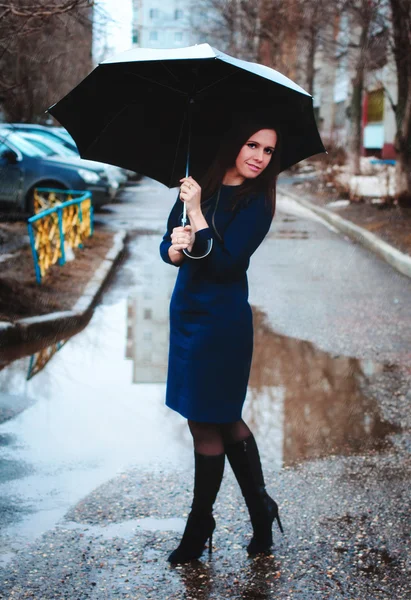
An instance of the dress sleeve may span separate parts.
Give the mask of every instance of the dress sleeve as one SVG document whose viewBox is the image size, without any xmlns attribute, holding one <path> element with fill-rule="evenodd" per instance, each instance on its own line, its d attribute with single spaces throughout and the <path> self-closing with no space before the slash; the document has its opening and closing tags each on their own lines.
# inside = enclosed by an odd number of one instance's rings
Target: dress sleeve
<svg viewBox="0 0 411 600">
<path fill-rule="evenodd" d="M 181 212 L 182 203 L 178 195 L 178 197 L 169 215 L 167 223 L 167 230 L 163 237 L 159 248 L 161 257 L 163 261 L 176 267 L 180 266 L 172 262 L 169 256 L 168 251 L 171 245 L 171 234 L 174 228 L 179 226 L 179 219 Z"/>
<path fill-rule="evenodd" d="M 223 241 L 220 241 L 212 228 L 208 227 L 197 231 L 191 254 L 193 259 L 204 255 L 209 247 L 209 241 L 212 240 L 212 249 L 202 260 L 212 276 L 220 280 L 242 277 L 248 267 L 250 258 L 264 239 L 270 228 L 273 217 L 272 209 L 265 195 L 261 194 L 249 202 L 247 206 L 240 209 L 225 231 Z"/>
</svg>

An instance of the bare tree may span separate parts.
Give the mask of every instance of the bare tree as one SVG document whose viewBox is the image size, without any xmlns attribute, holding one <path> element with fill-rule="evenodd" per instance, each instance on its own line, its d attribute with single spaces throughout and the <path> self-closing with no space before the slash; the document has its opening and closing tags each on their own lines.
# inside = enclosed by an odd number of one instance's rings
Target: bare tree
<svg viewBox="0 0 411 600">
<path fill-rule="evenodd" d="M 349 120 L 348 143 L 350 171 L 354 174 L 361 174 L 362 132 L 363 100 L 366 74 L 372 64 L 372 56 L 370 48 L 376 35 L 384 26 L 385 19 L 383 9 L 384 0 L 344 0 L 341 6 L 341 11 L 345 18 L 345 27 L 340 33 L 340 37 L 337 41 L 337 53 L 339 43 L 343 50 L 343 54 L 347 53 L 347 62 L 351 75 L 351 96 L 348 111 Z"/>
<path fill-rule="evenodd" d="M 246 60 L 258 60 L 261 30 L 261 17 L 264 0 L 256 0 L 249 2 L 242 0 L 199 0 L 192 9 L 193 15 L 193 23 L 201 41 L 206 40 L 230 54 Z"/>
<path fill-rule="evenodd" d="M 198 19 L 199 33 L 202 39 L 206 38 L 212 43 L 231 54 L 243 59 L 261 62 L 277 69 L 291 77 L 295 76 L 298 56 L 298 37 L 302 22 L 300 7 L 301 0 L 255 0 L 251 1 L 241 0 L 200 0 L 196 5 L 196 10 L 203 16 L 207 13 L 207 19 Z"/>
<path fill-rule="evenodd" d="M 24 121 L 42 120 L 46 108 L 70 89 L 88 73 L 92 67 L 91 55 L 93 3 L 88 0 L 44 0 L 40 2 L 33 0 L 14 0 L 4 3 L 0 2 L 0 90 L 6 115 L 9 120 Z"/>
<path fill-rule="evenodd" d="M 314 91 L 315 71 L 316 56 L 321 47 L 325 52 L 335 53 L 335 40 L 333 36 L 335 19 L 338 13 L 338 3 L 331 3 L 326 0 L 299 0 L 299 13 L 301 17 L 301 42 L 299 50 L 301 54 L 301 68 L 305 77 L 305 84 L 302 86 L 312 95 Z"/>
<path fill-rule="evenodd" d="M 395 142 L 395 147 L 398 157 L 396 168 L 396 195 L 401 197 L 411 205 L 411 0 L 390 0 L 392 19 L 393 49 L 397 73 L 397 85 L 398 97 L 394 109 L 397 127 Z"/>
</svg>

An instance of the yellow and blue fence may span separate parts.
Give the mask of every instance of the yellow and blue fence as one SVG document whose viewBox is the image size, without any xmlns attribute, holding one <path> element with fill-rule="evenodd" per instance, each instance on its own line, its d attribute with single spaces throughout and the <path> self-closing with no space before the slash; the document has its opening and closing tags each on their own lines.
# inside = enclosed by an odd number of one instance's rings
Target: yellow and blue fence
<svg viewBox="0 0 411 600">
<path fill-rule="evenodd" d="M 93 235 L 94 225 L 94 215 L 90 191 L 62 190 L 43 188 L 37 188 L 34 193 L 34 208 L 36 214 L 28 219 L 28 229 L 37 283 L 41 283 L 42 279 L 50 267 L 57 262 L 61 265 L 66 263 L 65 248 L 65 243 L 72 248 L 82 248 L 84 239 Z"/>
</svg>

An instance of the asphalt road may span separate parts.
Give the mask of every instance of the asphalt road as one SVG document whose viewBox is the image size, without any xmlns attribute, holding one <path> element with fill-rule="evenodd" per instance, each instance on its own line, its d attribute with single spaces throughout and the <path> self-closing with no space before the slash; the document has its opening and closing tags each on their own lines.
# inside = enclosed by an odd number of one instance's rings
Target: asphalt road
<svg viewBox="0 0 411 600">
<path fill-rule="evenodd" d="M 69 340 L 39 373 L 27 381 L 30 357 L 16 361 L 0 373 L 0 402 L 9 408 L 10 419 L 0 425 L 0 598 L 182 599 L 263 598 L 397 599 L 410 597 L 410 521 L 411 281 L 356 244 L 344 238 L 297 205 L 280 197 L 272 229 L 254 256 L 249 270 L 250 298 L 254 310 L 255 350 L 245 415 L 259 442 L 268 490 L 279 503 L 285 536 L 276 531 L 272 556 L 249 559 L 245 551 L 251 533 L 244 504 L 228 465 L 217 503 L 213 556 L 183 567 L 171 568 L 165 558 L 178 542 L 191 501 L 193 448 L 184 420 L 164 406 L 167 351 L 168 303 L 177 269 L 161 262 L 157 249 L 175 193 L 147 179 L 125 189 L 120 200 L 97 214 L 98 227 L 127 228 L 129 239 L 127 253 L 86 330 Z"/>
</svg>

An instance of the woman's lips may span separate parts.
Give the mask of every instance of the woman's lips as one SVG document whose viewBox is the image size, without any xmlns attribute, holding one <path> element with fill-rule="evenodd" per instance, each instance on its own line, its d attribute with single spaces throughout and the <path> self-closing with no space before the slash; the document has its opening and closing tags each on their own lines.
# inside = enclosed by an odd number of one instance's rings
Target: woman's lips
<svg viewBox="0 0 411 600">
<path fill-rule="evenodd" d="M 252 171 L 257 172 L 261 170 L 260 168 L 253 165 L 247 163 L 247 165 Z"/>
</svg>

